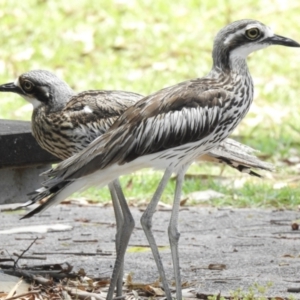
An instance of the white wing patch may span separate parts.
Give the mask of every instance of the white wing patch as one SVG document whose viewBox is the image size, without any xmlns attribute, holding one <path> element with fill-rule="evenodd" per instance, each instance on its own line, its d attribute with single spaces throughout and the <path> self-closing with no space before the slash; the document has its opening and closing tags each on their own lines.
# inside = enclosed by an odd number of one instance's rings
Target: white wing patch
<svg viewBox="0 0 300 300">
<path fill-rule="evenodd" d="M 83 111 L 86 113 L 93 113 L 93 111 L 90 107 L 86 105 L 85 107 L 84 105 Z"/>
</svg>

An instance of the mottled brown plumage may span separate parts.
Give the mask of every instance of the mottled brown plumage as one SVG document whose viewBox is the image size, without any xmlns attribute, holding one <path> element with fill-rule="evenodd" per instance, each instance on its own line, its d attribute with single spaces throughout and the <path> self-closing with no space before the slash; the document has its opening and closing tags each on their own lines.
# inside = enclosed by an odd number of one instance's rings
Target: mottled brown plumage
<svg viewBox="0 0 300 300">
<path fill-rule="evenodd" d="M 126 111 L 106 133 L 92 143 L 83 151 L 58 165 L 55 169 L 48 172 L 48 176 L 54 176 L 45 184 L 49 191 L 55 191 L 45 204 L 36 211 L 47 208 L 51 204 L 58 202 L 74 191 L 96 184 L 103 185 L 120 175 L 132 172 L 141 168 L 149 167 L 166 170 L 164 175 L 147 209 L 142 216 L 141 222 L 148 240 L 160 274 L 165 292 L 168 300 L 172 298 L 156 243 L 151 229 L 152 225 L 152 218 L 155 208 L 168 181 L 173 172 L 178 174 L 171 218 L 168 230 L 174 269 L 177 299 L 182 300 L 178 250 L 178 241 L 180 235 L 177 228 L 181 188 L 185 173 L 190 163 L 199 157 L 208 153 L 214 148 L 219 146 L 238 124 L 247 113 L 253 98 L 253 84 L 246 62 L 246 57 L 252 52 L 276 44 L 294 47 L 300 47 L 295 41 L 276 35 L 265 25 L 255 20 L 241 20 L 228 25 L 219 32 L 215 39 L 213 51 L 213 66 L 208 75 L 203 78 L 187 81 L 159 91 L 143 99 Z M 112 281 L 107 299 L 112 299 L 114 281 Z M 118 274 L 119 268 L 116 260 L 114 274 Z"/>
<path fill-rule="evenodd" d="M 177 227 L 181 190 L 185 172 L 190 164 L 199 157 L 208 153 L 214 148 L 219 146 L 238 124 L 248 111 L 253 98 L 253 84 L 246 62 L 246 57 L 252 52 L 274 44 L 296 47 L 300 45 L 292 40 L 275 35 L 270 29 L 260 22 L 253 20 L 241 20 L 228 25 L 219 32 L 215 39 L 213 51 L 213 68 L 205 77 L 184 82 L 159 91 L 141 100 L 125 112 L 107 132 L 95 140 L 84 150 L 58 165 L 55 169 L 48 172 L 48 176 L 55 176 L 44 185 L 50 191 L 56 191 L 38 210 L 45 209 L 50 205 L 62 200 L 71 193 L 79 189 L 83 189 L 91 185 L 104 185 L 122 174 L 129 173 L 141 168 L 149 167 L 166 170 L 164 175 L 149 205 L 143 215 L 141 221 L 159 271 L 167 299 L 171 300 L 172 298 L 158 250 L 152 231 L 152 218 L 157 204 L 170 177 L 173 172 L 178 173 L 173 208 L 168 230 L 175 277 L 177 299 L 182 300 L 178 250 L 179 231 Z M 117 277 L 120 271 L 120 258 L 124 257 L 125 249 L 118 254 L 107 299 L 112 299 Z"/>
<path fill-rule="evenodd" d="M 100 136 L 107 131 L 118 117 L 130 106 L 142 97 L 138 94 L 121 91 L 94 91 L 87 91 L 77 94 L 71 98 L 64 108 L 59 111 L 53 112 L 49 111 L 46 105 L 41 106 L 35 109 L 32 116 L 32 131 L 34 136 L 42 147 L 53 154 L 62 159 L 66 159 L 76 153 L 88 146 L 94 139 Z"/>
<path fill-rule="evenodd" d="M 32 119 L 32 131 L 40 146 L 61 159 L 66 159 L 86 147 L 93 140 L 107 131 L 118 117 L 128 108 L 144 97 L 136 93 L 121 91 L 107 91 L 95 90 L 85 91 L 77 94 L 63 81 L 47 70 L 33 70 L 19 76 L 15 83 L 0 85 L 1 92 L 9 91 L 17 93 L 33 104 L 34 108 Z M 272 166 L 259 160 L 251 153 L 244 150 L 249 149 L 238 142 L 232 149 L 232 140 L 228 139 L 218 148 L 199 158 L 200 161 L 207 161 L 226 164 L 240 171 L 258 176 L 260 175 L 248 169 L 255 168 L 271 170 Z M 171 101 L 177 97 L 175 93 L 169 102 L 172 111 L 180 111 L 182 106 L 196 108 L 198 103 L 201 99 L 190 99 L 186 94 L 182 96 L 182 102 Z M 138 122 L 144 115 L 137 115 L 137 111 L 133 106 L 114 126 L 115 128 L 126 122 Z M 165 114 L 156 114 L 160 108 L 153 105 L 148 111 L 158 119 L 163 119 Z M 207 99 L 210 107 L 218 105 L 217 98 L 210 98 L 204 95 L 202 101 L 205 105 Z M 160 147 L 164 147 L 168 142 L 159 135 Z M 182 136 L 187 135 L 187 138 L 192 138 L 192 133 L 186 131 Z M 224 77 L 224 86 L 229 84 L 228 77 Z M 197 80 L 191 80 L 191 85 L 197 87 Z M 209 80 L 203 87 L 203 91 L 208 88 Z M 219 154 L 216 159 L 215 150 Z M 190 100 L 185 103 L 185 99 Z M 159 134 L 163 133 L 162 129 Z"/>
<path fill-rule="evenodd" d="M 15 91 L 35 105 L 32 117 L 32 131 L 39 144 L 46 150 L 62 159 L 69 157 L 88 146 L 91 141 L 105 133 L 114 122 L 125 110 L 143 97 L 137 94 L 121 91 L 87 91 L 76 94 L 62 81 L 48 71 L 40 70 L 34 70 L 21 75 L 15 83 L 0 86 L 0 91 L 6 90 Z M 198 160 L 219 163 L 224 163 L 242 172 L 246 172 L 252 175 L 261 176 L 250 169 L 252 168 L 271 169 L 272 165 L 260 161 L 254 154 L 253 149 L 228 139 L 218 147 L 207 154 L 201 156 Z M 176 99 L 175 93 L 169 102 L 172 112 L 181 111 L 183 106 L 197 109 L 198 102 L 202 99 L 190 99 L 187 94 L 182 94 L 182 102 L 172 101 Z M 59 190 L 63 186 L 59 184 L 50 189 L 32 193 L 31 198 L 34 202 L 45 197 Z M 217 106 L 219 94 L 215 98 L 202 98 L 203 103 L 207 99 L 209 107 Z M 152 115 L 158 119 L 163 120 L 165 115 L 159 113 L 158 108 L 153 105 Z M 127 115 L 137 119 L 140 115 L 135 114 L 136 110 L 130 109 Z M 161 139 L 160 148 L 171 143 L 167 140 L 163 140 L 162 135 L 157 139 Z M 122 271 L 119 276 L 118 295 L 121 295 Z M 113 127 L 121 126 L 125 119 L 120 119 Z M 192 139 L 192 132 L 184 132 L 184 136 Z M 145 142 L 152 137 L 144 137 Z M 143 150 L 143 142 L 138 146 Z M 30 213 L 24 217 L 29 217 L 34 214 Z M 225 78 L 224 84 L 228 84 L 228 80 Z M 185 140 L 173 141 L 183 143 Z M 60 94 L 56 91 L 55 87 L 60 90 Z M 114 191 L 110 185 L 112 196 Z M 118 249 L 118 242 L 116 248 Z"/>
<path fill-rule="evenodd" d="M 33 104 L 34 108 L 32 116 L 32 130 L 33 134 L 40 146 L 59 158 L 64 159 L 69 157 L 83 149 L 92 141 L 103 134 L 113 123 L 119 115 L 143 96 L 134 93 L 121 91 L 87 91 L 77 94 L 63 81 L 50 72 L 43 70 L 33 70 L 19 76 L 17 80 L 13 83 L 5 84 L 0 87 L 0 91 L 9 91 L 17 93 Z M 109 186 L 111 194 L 117 222 L 116 247 L 117 251 L 122 245 L 122 240 L 126 234 L 130 236 L 131 231 L 127 231 L 123 234 L 122 230 L 127 227 L 133 228 L 134 222 L 127 205 L 118 180 L 114 180 Z M 117 289 L 118 296 L 122 295 L 122 285 L 123 273 L 120 272 Z M 43 192 L 49 193 L 43 189 L 35 192 L 30 195 L 32 197 Z"/>
</svg>

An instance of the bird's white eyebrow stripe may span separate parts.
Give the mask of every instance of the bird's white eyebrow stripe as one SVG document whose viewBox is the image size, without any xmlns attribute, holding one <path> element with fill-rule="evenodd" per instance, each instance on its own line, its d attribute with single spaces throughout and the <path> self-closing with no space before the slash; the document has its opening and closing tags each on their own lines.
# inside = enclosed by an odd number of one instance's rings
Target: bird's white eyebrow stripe
<svg viewBox="0 0 300 300">
<path fill-rule="evenodd" d="M 20 77 L 17 77 L 14 82 L 14 85 L 18 87 L 20 87 L 19 78 Z"/>
<path fill-rule="evenodd" d="M 224 45 L 229 44 L 233 37 L 234 36 L 240 35 L 241 34 L 245 32 L 245 31 L 244 27 L 243 29 L 241 29 L 232 33 L 228 35 L 224 42 Z"/>
<path fill-rule="evenodd" d="M 265 36 L 266 37 L 270 37 L 274 36 L 274 32 L 273 31 L 270 27 L 266 27 Z"/>
</svg>

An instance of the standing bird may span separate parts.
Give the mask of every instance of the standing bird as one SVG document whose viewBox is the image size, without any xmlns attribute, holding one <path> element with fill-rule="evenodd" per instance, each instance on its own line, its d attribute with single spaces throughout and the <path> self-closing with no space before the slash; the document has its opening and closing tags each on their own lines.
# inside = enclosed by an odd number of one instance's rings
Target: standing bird
<svg viewBox="0 0 300 300">
<path fill-rule="evenodd" d="M 39 145 L 52 154 L 63 160 L 86 148 L 93 140 L 100 136 L 109 129 L 114 122 L 127 108 L 135 103 L 143 97 L 137 93 L 122 91 L 112 91 L 92 90 L 83 92 L 76 94 L 67 83 L 60 79 L 54 74 L 45 70 L 33 70 L 19 76 L 15 82 L 2 85 L 0 87 L 0 92 L 13 92 L 18 94 L 24 98 L 33 105 L 32 124 L 32 132 Z M 119 180 L 115 179 L 112 183 L 109 183 L 109 188 L 115 213 L 117 226 L 116 243 L 116 249 L 118 249 L 122 238 L 120 234 L 120 228 L 134 227 L 134 222 L 124 197 Z M 117 288 L 117 293 L 119 297 L 122 292 L 122 285 L 123 277 L 121 273 Z M 131 229 L 127 233 L 131 235 Z M 25 206 L 30 204 L 26 203 Z"/>
<path fill-rule="evenodd" d="M 61 159 L 67 158 L 78 152 L 88 146 L 92 140 L 102 135 L 125 110 L 143 97 L 139 94 L 121 91 L 103 91 L 99 90 L 87 91 L 76 94 L 69 86 L 69 85 L 50 72 L 45 70 L 33 70 L 19 76 L 15 82 L 6 84 L 0 86 L 0 91 L 5 92 L 13 92 L 18 94 L 34 105 L 34 110 L 32 116 L 32 130 L 33 134 L 40 146 Z M 209 153 L 199 157 L 199 161 L 205 161 L 219 163 L 224 163 L 242 172 L 261 177 L 261 176 L 250 169 L 255 168 L 269 170 L 273 170 L 272 164 L 260 161 L 257 157 L 253 155 L 254 151 L 253 149 L 230 139 L 227 139 L 216 148 L 211 150 Z M 114 184 L 109 184 L 117 221 L 117 228 L 116 249 L 118 249 L 118 243 L 120 239 L 120 233 L 118 233 L 123 226 L 123 214 L 119 207 L 117 194 L 124 199 L 118 180 L 114 180 Z M 120 296 L 122 289 L 122 277 L 123 272 L 121 271 L 119 276 L 119 280 L 117 286 L 117 295 Z M 33 199 L 37 193 L 33 193 Z"/>
<path fill-rule="evenodd" d="M 151 229 L 153 212 L 172 173 L 177 173 L 177 177 L 173 208 L 168 230 L 175 277 L 177 299 L 182 299 L 178 249 L 179 234 L 177 226 L 181 190 L 185 172 L 190 164 L 198 157 L 207 153 L 212 149 L 218 146 L 233 130 L 247 113 L 253 98 L 253 82 L 246 63 L 246 57 L 252 52 L 275 44 L 294 47 L 300 47 L 298 43 L 290 39 L 276 35 L 266 25 L 254 20 L 240 20 L 225 26 L 216 36 L 213 49 L 213 68 L 205 77 L 186 81 L 159 91 L 142 99 L 125 111 L 107 132 L 95 140 L 85 149 L 58 165 L 47 173 L 50 178 L 44 185 L 53 194 L 41 206 L 40 210 L 54 203 L 59 202 L 76 190 L 86 188 L 91 185 L 106 185 L 120 175 L 133 172 L 142 168 L 149 167 L 166 170 L 163 177 L 149 205 L 141 218 L 141 222 L 147 237 L 160 273 L 167 298 L 172 299 L 170 291 L 154 237 Z M 119 272 L 118 260 L 113 272 Z M 113 294 L 109 292 L 106 298 L 111 299 Z"/>
<path fill-rule="evenodd" d="M 32 104 L 34 109 L 32 116 L 32 132 L 40 146 L 52 154 L 63 160 L 86 148 L 94 139 L 100 136 L 108 130 L 114 122 L 124 111 L 143 97 L 142 95 L 136 93 L 123 91 L 95 90 L 86 91 L 76 94 L 69 85 L 54 74 L 46 70 L 33 70 L 20 75 L 15 82 L 0 85 L 0 92 L 13 92 L 18 94 Z M 250 168 L 255 168 L 272 171 L 274 169 L 273 165 L 262 161 L 252 154 L 256 151 L 247 146 L 230 139 L 226 139 L 222 144 L 205 155 L 200 156 L 197 160 L 205 162 L 223 163 L 242 172 L 248 173 L 253 176 L 262 177 L 254 171 Z"/>
<path fill-rule="evenodd" d="M 208 152 L 219 145 L 234 129 L 244 117 L 248 111 L 253 99 L 253 82 L 246 63 L 246 58 L 250 53 L 271 45 L 280 45 L 294 47 L 300 47 L 298 43 L 290 39 L 274 34 L 271 29 L 260 22 L 253 20 L 240 20 L 228 25 L 219 32 L 215 38 L 213 50 L 213 68 L 205 77 L 186 81 L 159 91 L 142 99 L 125 111 L 107 132 L 95 140 L 84 150 L 63 162 L 48 172 L 49 180 L 44 184 L 52 195 L 39 207 L 38 212 L 54 203 L 58 203 L 77 190 L 86 188 L 91 185 L 105 185 L 119 176 L 143 168 L 151 167 L 165 170 L 163 177 L 151 201 L 143 215 L 141 221 L 162 279 L 163 286 L 168 300 L 172 298 L 156 243 L 151 229 L 152 225 L 152 218 L 155 208 L 172 173 L 177 173 L 177 177 L 173 208 L 168 231 L 171 248 L 176 288 L 176 299 L 182 299 L 178 249 L 179 233 L 177 226 L 181 190 L 185 172 L 190 164 L 198 157 Z M 118 259 L 112 273 L 119 272 Z M 112 299 L 113 294 L 110 289 L 106 299 Z"/>
<path fill-rule="evenodd" d="M 15 82 L 6 84 L 0 86 L 0 91 L 5 92 L 15 92 L 33 104 L 34 109 L 32 117 L 32 131 L 40 146 L 59 158 L 64 159 L 73 155 L 88 146 L 91 141 L 100 136 L 112 125 L 116 118 L 120 115 L 130 106 L 144 97 L 134 93 L 119 91 L 87 91 L 76 94 L 69 86 L 69 85 L 50 72 L 45 70 L 33 70 L 19 76 Z M 248 172 L 250 175 L 261 176 L 250 169 L 255 168 L 269 170 L 274 170 L 271 164 L 260 161 L 257 157 L 253 155 L 254 150 L 231 139 L 227 139 L 217 147 L 199 158 L 200 161 L 206 161 L 218 163 L 224 163 L 242 172 Z M 116 215 L 117 223 L 117 232 L 123 227 L 123 214 L 119 207 L 115 188 L 113 184 L 109 184 Z M 122 289 L 122 277 L 123 272 L 121 271 L 119 276 L 119 280 L 117 286 L 117 295 L 120 296 Z M 116 249 L 118 249 L 118 243 L 121 235 L 117 233 L 116 243 Z M 120 185 L 116 179 L 115 184 L 118 190 Z M 121 189 L 117 193 L 123 198 Z"/>
<path fill-rule="evenodd" d="M 34 109 L 32 116 L 32 130 L 33 134 L 40 146 L 52 154 L 63 160 L 86 148 L 93 140 L 107 131 L 118 117 L 128 108 L 139 100 L 144 97 L 136 93 L 123 91 L 93 90 L 86 91 L 76 94 L 69 85 L 54 74 L 46 70 L 33 70 L 20 75 L 15 82 L 0 85 L 0 92 L 13 92 L 18 94 L 32 104 Z M 262 177 L 250 168 L 256 168 L 271 171 L 275 170 L 272 164 L 261 161 L 254 154 L 255 150 L 250 147 L 237 142 L 228 138 L 217 147 L 206 154 L 199 157 L 197 161 L 204 162 L 223 163 L 242 172 L 258 177 Z"/>
<path fill-rule="evenodd" d="M 85 149 L 59 164 L 46 174 L 51 178 L 44 184 L 51 196 L 36 211 L 40 211 L 55 203 L 60 202 L 75 191 L 84 189 L 92 185 L 104 186 L 121 175 L 133 172 L 142 168 L 152 168 L 165 170 L 163 177 L 152 199 L 142 217 L 141 221 L 162 279 L 162 283 L 168 300 L 172 299 L 162 263 L 152 231 L 152 219 L 156 206 L 167 183 L 172 173 L 177 174 L 174 202 L 168 231 L 171 248 L 176 288 L 176 299 L 182 299 L 180 271 L 179 267 L 178 244 L 180 234 L 177 227 L 180 198 L 183 179 L 188 166 L 198 157 L 207 153 L 217 146 L 230 134 L 243 118 L 248 111 L 253 99 L 253 82 L 246 63 L 246 58 L 250 53 L 271 45 L 280 45 L 292 47 L 300 47 L 298 43 L 290 39 L 274 34 L 271 29 L 258 21 L 246 19 L 234 22 L 221 29 L 215 39 L 212 53 L 213 61 L 213 66 L 210 72 L 204 77 L 190 80 L 165 88 L 142 99 L 125 111 L 105 134 L 95 140 Z M 119 272 L 121 262 L 117 259 L 114 268 L 113 275 Z M 114 289 L 110 289 L 106 299 L 112 299 Z M 112 281 L 110 287 L 116 283 Z"/>
</svg>

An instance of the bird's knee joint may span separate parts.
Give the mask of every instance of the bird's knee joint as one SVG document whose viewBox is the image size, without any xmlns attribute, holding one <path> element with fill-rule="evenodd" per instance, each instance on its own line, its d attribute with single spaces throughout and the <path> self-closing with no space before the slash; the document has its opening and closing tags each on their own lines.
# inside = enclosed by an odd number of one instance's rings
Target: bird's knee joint
<svg viewBox="0 0 300 300">
<path fill-rule="evenodd" d="M 128 228 L 133 229 L 135 226 L 135 222 L 133 218 L 130 218 L 130 219 L 125 222 L 127 223 L 124 223 L 124 227 L 125 225 L 127 229 Z"/>
<path fill-rule="evenodd" d="M 175 228 L 170 228 L 169 226 L 168 231 L 169 239 L 173 241 L 176 240 L 174 241 L 179 241 L 180 237 L 180 232 Z"/>
<path fill-rule="evenodd" d="M 140 222 L 143 228 L 146 229 L 150 230 L 152 227 L 152 222 L 151 218 L 150 218 L 146 215 L 142 215 L 141 220 L 140 218 Z"/>
</svg>

